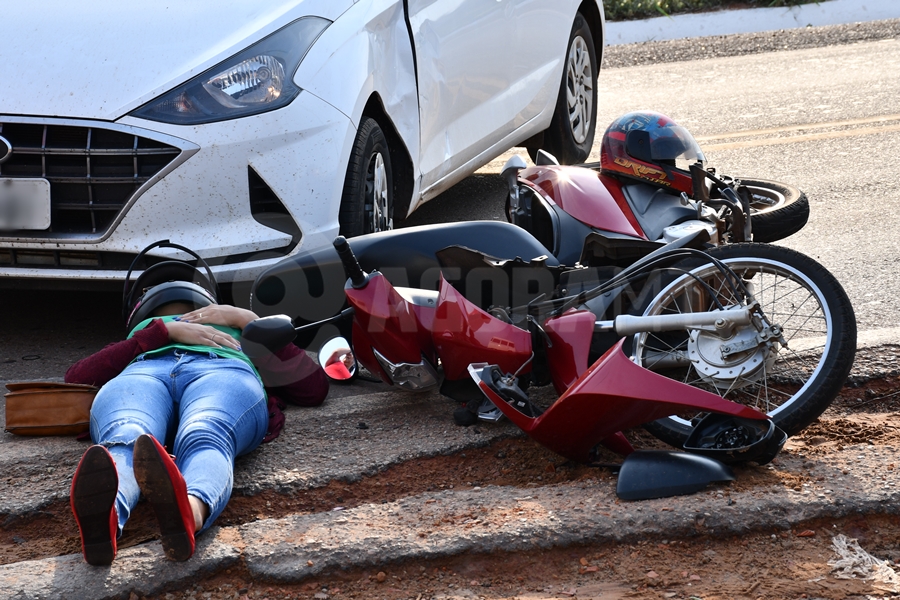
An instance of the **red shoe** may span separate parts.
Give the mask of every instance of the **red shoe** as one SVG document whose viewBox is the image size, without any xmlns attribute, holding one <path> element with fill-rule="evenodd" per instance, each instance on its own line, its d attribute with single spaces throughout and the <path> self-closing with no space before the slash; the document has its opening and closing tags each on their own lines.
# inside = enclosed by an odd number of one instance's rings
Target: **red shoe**
<svg viewBox="0 0 900 600">
<path fill-rule="evenodd" d="M 74 475 L 70 492 L 70 503 L 80 534 L 84 559 L 91 565 L 108 565 L 112 563 L 117 550 L 118 519 L 115 504 L 118 487 L 118 476 L 114 460 L 105 447 L 93 444 L 85 453 L 81 459 Z"/>
<path fill-rule="evenodd" d="M 134 471 L 137 482 L 143 495 L 150 503 L 155 513 L 161 532 L 161 542 L 166 556 L 170 559 L 183 562 L 192 556 L 195 546 L 194 534 L 195 526 L 193 511 L 188 498 L 186 484 L 178 468 L 163 446 L 152 435 L 144 434 L 137 438 L 134 448 Z"/>
</svg>

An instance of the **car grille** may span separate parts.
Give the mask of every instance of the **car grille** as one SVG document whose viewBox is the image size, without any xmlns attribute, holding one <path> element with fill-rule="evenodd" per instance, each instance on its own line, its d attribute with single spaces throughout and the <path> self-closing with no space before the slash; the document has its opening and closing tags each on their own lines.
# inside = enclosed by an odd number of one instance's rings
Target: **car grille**
<svg viewBox="0 0 900 600">
<path fill-rule="evenodd" d="M 12 153 L 9 159 L 0 164 L 0 178 L 43 178 L 49 181 L 51 193 L 51 228 L 46 231 L 25 233 L 26 237 L 44 238 L 70 234 L 104 234 L 140 187 L 158 174 L 181 153 L 181 149 L 153 139 L 135 134 L 130 128 L 122 127 L 117 129 L 94 126 L 6 121 L 0 118 L 0 134 L 12 145 Z"/>
</svg>

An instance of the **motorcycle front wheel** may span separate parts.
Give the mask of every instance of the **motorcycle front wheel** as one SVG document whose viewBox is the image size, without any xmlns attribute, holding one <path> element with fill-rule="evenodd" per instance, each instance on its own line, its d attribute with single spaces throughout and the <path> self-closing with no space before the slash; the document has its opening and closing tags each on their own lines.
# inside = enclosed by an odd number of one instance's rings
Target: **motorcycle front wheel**
<svg viewBox="0 0 900 600">
<path fill-rule="evenodd" d="M 857 330 L 853 308 L 841 285 L 824 267 L 805 255 L 786 248 L 756 243 L 743 243 L 711 249 L 708 254 L 725 263 L 742 279 L 770 325 L 778 327 L 786 346 L 776 342 L 768 345 L 751 325 L 736 329 L 728 340 L 719 334 L 692 330 L 672 332 L 642 332 L 633 337 L 632 351 L 635 361 L 646 368 L 764 412 L 789 436 L 798 433 L 828 408 L 846 380 L 855 356 Z M 646 303 L 645 316 L 713 310 L 741 305 L 741 299 L 714 263 L 691 257 L 660 278 L 660 290 Z M 680 448 L 691 432 L 695 414 L 677 414 L 648 424 L 644 428 L 665 442 Z"/>
</svg>

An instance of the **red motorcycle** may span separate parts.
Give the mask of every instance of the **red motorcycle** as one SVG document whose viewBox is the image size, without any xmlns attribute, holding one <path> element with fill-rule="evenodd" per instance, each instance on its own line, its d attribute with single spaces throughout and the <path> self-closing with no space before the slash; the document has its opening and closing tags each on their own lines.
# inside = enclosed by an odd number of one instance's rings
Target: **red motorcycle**
<svg viewBox="0 0 900 600">
<path fill-rule="evenodd" d="M 467 403 L 477 417 L 488 421 L 505 415 L 562 454 L 586 460 L 586 450 L 601 439 L 610 443 L 627 423 L 643 423 L 655 436 L 679 448 L 706 431 L 697 425 L 712 408 L 680 401 L 702 397 L 744 405 L 767 415 L 778 428 L 792 436 L 817 418 L 833 401 L 848 375 L 855 355 L 856 327 L 852 306 L 840 284 L 817 262 L 788 248 L 746 241 L 757 239 L 761 197 L 779 198 L 776 212 L 806 207 L 787 229 L 766 233 L 771 239 L 802 227 L 809 207 L 787 186 L 722 178 L 706 167 L 698 146 L 686 131 L 659 115 L 640 113 L 617 120 L 604 134 L 600 168 L 558 166 L 546 155 L 531 169 L 513 159 L 503 173 L 510 186 L 508 214 L 515 225 L 493 221 L 465 222 L 409 228 L 357 237 L 349 240 L 361 268 L 374 274 L 345 289 L 348 268 L 357 270 L 332 248 L 293 257 L 264 272 L 253 285 L 253 310 L 262 315 L 289 314 L 304 347 L 318 347 L 322 340 L 340 334 L 351 340 L 359 362 L 386 382 L 408 389 L 439 388 L 443 394 Z M 650 399 L 595 402 L 576 400 L 589 372 L 591 385 L 612 384 L 611 374 L 621 373 L 634 390 L 652 389 Z M 560 399 L 543 414 L 515 391 L 553 383 Z M 563 413 L 571 421 L 548 438 L 538 431 L 539 422 L 548 428 Z M 469 364 L 486 362 L 492 369 L 469 376 Z M 493 402 L 480 402 L 485 392 Z"/>
<path fill-rule="evenodd" d="M 437 291 L 393 286 L 384 273 L 364 273 L 346 240 L 339 237 L 334 244 L 348 278 L 344 291 L 350 306 L 342 314 L 312 325 L 316 327 L 352 315 L 352 345 L 355 359 L 384 382 L 411 391 L 437 389 L 457 399 L 469 399 L 472 412 L 489 421 L 503 414 L 541 444 L 573 461 L 592 462 L 599 444 L 627 456 L 634 450 L 621 431 L 639 425 L 685 415 L 687 431 L 666 436 L 675 446 L 722 460 L 752 460 L 763 464 L 776 455 L 787 436 L 762 410 L 723 398 L 734 391 L 755 396 L 756 404 L 778 394 L 797 399 L 808 393 L 830 403 L 828 381 L 836 381 L 829 369 L 844 369 L 839 357 L 830 351 L 822 364 L 811 367 L 791 349 L 797 331 L 783 320 L 777 323 L 764 311 L 749 279 L 769 270 L 773 263 L 743 256 L 737 270 L 704 252 L 673 243 L 640 259 L 611 278 L 584 290 L 506 307 L 479 306 L 442 277 Z M 557 276 L 557 288 L 566 289 L 590 269 L 551 269 L 542 261 L 498 261 L 465 247 L 450 247 L 436 253 L 447 270 L 460 269 L 467 284 L 488 281 L 502 288 L 514 282 Z M 594 299 L 633 293 L 651 300 L 642 314 L 600 319 L 590 305 Z M 531 403 L 522 378 L 536 385 L 551 383 L 560 397 L 545 411 Z M 590 356 L 598 335 L 612 335 L 616 340 L 596 361 Z M 793 419 L 814 419 L 818 413 L 807 396 Z M 698 372 L 696 381 L 673 377 L 670 371 L 688 369 Z M 853 326 L 833 321 L 822 333 L 834 336 L 834 325 Z M 768 289 L 766 293 L 791 295 L 797 290 Z M 747 255 L 755 244 L 731 246 Z M 256 337 L 252 329 L 244 333 L 245 346 Z M 291 335 L 295 331 L 288 318 L 280 318 Z M 775 369 L 783 358 L 793 370 Z M 800 321 L 816 317 L 804 309 Z"/>
<path fill-rule="evenodd" d="M 356 359 L 384 381 L 408 390 L 436 389 L 441 379 L 434 365 L 441 365 L 445 382 L 467 382 L 470 376 L 495 407 L 542 444 L 570 459 L 587 463 L 598 442 L 625 455 L 633 451 L 620 431 L 684 410 L 715 412 L 755 420 L 768 420 L 764 414 L 754 409 L 725 400 L 719 396 L 647 371 L 630 360 L 622 350 L 622 339 L 589 366 L 590 347 L 594 331 L 610 331 L 621 337 L 643 331 L 681 331 L 688 327 L 729 330 L 750 324 L 755 306 L 692 313 L 629 318 L 621 315 L 611 322 L 596 321 L 594 313 L 555 301 L 543 304 L 532 302 L 521 314 L 518 326 L 509 312 L 501 319 L 471 302 L 444 279 L 437 292 L 396 288 L 380 273 L 365 274 L 358 266 L 346 241 L 341 238 L 335 243 L 350 276 L 345 292 L 354 313 L 352 338 Z M 515 374 L 535 373 L 541 369 L 561 396 L 547 411 L 541 411 L 529 401 Z"/>
</svg>

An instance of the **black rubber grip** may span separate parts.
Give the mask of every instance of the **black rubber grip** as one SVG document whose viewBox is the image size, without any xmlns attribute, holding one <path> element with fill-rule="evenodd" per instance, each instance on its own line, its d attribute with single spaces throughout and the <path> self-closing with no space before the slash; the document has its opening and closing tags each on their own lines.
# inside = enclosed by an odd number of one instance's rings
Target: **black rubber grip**
<svg viewBox="0 0 900 600">
<path fill-rule="evenodd" d="M 353 287 L 360 287 L 366 284 L 367 278 L 353 252 L 348 242 L 344 236 L 337 236 L 334 241 L 333 244 L 338 253 L 344 267 L 345 273 L 350 280 Z"/>
</svg>

